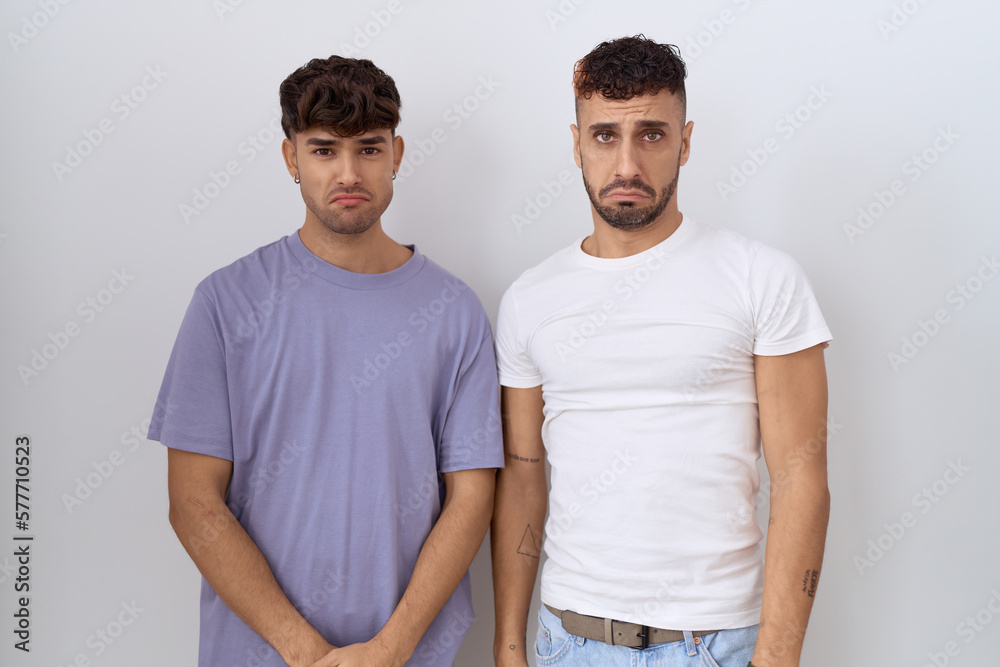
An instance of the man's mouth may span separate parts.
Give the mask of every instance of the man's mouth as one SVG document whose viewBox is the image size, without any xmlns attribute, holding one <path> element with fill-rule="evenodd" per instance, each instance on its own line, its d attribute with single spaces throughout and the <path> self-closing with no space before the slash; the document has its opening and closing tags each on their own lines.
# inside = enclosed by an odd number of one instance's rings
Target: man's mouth
<svg viewBox="0 0 1000 667">
<path fill-rule="evenodd" d="M 623 201 L 635 201 L 641 199 L 646 199 L 650 197 L 646 193 L 637 191 L 615 191 L 607 195 L 608 199 Z"/>
<path fill-rule="evenodd" d="M 651 198 L 655 196 L 655 191 L 647 185 L 636 178 L 630 181 L 620 180 L 616 180 L 603 188 L 599 195 L 603 198 L 624 203 L 630 203 Z"/>
<path fill-rule="evenodd" d="M 351 206 L 363 203 L 369 200 L 369 199 L 366 195 L 358 193 L 343 193 L 332 196 L 330 202 L 345 206 Z"/>
</svg>

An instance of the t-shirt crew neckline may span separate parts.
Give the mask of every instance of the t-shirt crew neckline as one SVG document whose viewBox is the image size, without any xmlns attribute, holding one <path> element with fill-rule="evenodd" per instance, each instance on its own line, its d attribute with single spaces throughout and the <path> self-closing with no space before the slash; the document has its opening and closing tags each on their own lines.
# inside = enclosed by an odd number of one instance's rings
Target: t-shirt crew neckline
<svg viewBox="0 0 1000 667">
<path fill-rule="evenodd" d="M 414 253 L 404 264 L 389 272 L 373 274 L 351 272 L 336 266 L 317 256 L 304 245 L 297 231 L 285 237 L 285 244 L 294 257 L 310 272 L 334 284 L 351 289 L 363 290 L 370 289 L 384 289 L 401 285 L 416 276 L 425 265 L 425 258 L 414 245 L 405 245 Z"/>
<path fill-rule="evenodd" d="M 582 237 L 575 242 L 572 255 L 576 261 L 590 268 L 603 269 L 619 269 L 642 265 L 652 257 L 671 252 L 682 243 L 694 225 L 694 221 L 685 215 L 677 229 L 668 237 L 656 245 L 646 250 L 636 254 L 619 258 L 603 258 L 590 255 L 582 250 L 582 243 L 585 237 Z"/>
</svg>

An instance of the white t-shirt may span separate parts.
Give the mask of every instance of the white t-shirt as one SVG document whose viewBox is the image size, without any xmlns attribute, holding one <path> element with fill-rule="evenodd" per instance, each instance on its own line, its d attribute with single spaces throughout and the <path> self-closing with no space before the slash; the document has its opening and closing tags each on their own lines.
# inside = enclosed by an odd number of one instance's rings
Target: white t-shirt
<svg viewBox="0 0 1000 667">
<path fill-rule="evenodd" d="M 760 440 L 753 355 L 785 355 L 832 339 L 804 272 L 789 256 L 738 234 L 685 218 L 673 234 L 654 248 L 626 258 L 604 259 L 584 254 L 579 241 L 522 274 L 507 291 L 500 305 L 496 343 L 501 385 L 518 388 L 542 386 L 545 404 L 542 435 L 552 472 L 541 593 L 542 601 L 556 608 L 664 628 L 698 630 L 742 627 L 759 622 L 762 590 L 762 537 L 751 504 L 759 488 Z"/>
</svg>

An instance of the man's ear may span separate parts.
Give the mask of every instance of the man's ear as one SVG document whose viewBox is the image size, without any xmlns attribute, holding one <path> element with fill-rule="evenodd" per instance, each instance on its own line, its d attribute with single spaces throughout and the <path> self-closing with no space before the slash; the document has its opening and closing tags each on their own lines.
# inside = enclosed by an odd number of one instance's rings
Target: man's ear
<svg viewBox="0 0 1000 667">
<path fill-rule="evenodd" d="M 580 151 L 580 142 L 579 129 L 576 124 L 571 124 L 570 127 L 573 139 L 573 149 L 575 164 L 582 169 L 582 161 Z"/>
<path fill-rule="evenodd" d="M 690 152 L 691 137 L 694 125 L 693 121 L 688 121 L 682 131 L 682 144 L 679 163 L 682 167 L 688 160 Z"/>
<path fill-rule="evenodd" d="M 393 172 L 395 173 L 399 171 L 405 147 L 405 143 L 401 136 L 398 135 L 393 137 L 392 141 L 393 149 Z"/>
<path fill-rule="evenodd" d="M 287 138 L 283 140 L 281 147 L 283 157 L 289 172 L 295 179 L 299 179 L 299 173 L 296 156 L 296 148 L 294 142 Z"/>
</svg>

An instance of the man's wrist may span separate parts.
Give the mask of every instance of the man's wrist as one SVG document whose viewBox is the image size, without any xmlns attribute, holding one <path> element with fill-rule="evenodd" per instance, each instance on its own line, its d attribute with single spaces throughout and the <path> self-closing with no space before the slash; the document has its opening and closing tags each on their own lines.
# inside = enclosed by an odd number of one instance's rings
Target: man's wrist
<svg viewBox="0 0 1000 667">
<path fill-rule="evenodd" d="M 369 642 L 383 660 L 383 664 L 392 665 L 403 665 L 409 660 L 416 648 L 416 644 L 401 639 L 390 634 L 386 634 L 384 627 L 373 639 Z"/>
<path fill-rule="evenodd" d="M 506 641 L 502 643 L 495 643 L 493 648 L 494 658 L 499 659 L 507 657 L 526 657 L 526 645 L 524 642 L 510 641 Z"/>
</svg>

